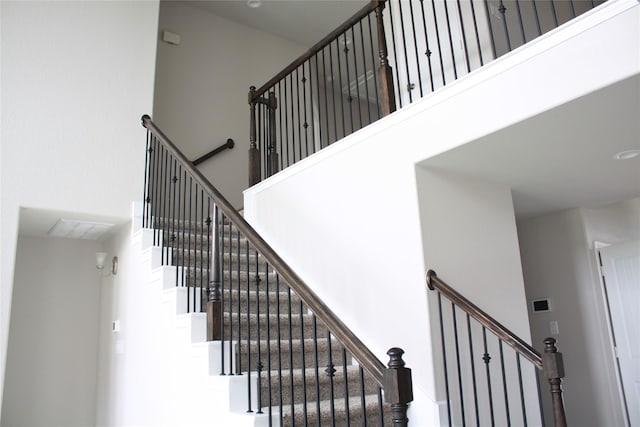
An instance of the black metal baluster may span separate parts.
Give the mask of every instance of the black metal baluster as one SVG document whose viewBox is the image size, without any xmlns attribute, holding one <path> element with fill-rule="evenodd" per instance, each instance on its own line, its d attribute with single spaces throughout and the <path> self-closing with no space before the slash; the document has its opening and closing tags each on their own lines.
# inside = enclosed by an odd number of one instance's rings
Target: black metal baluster
<svg viewBox="0 0 640 427">
<path fill-rule="evenodd" d="M 219 258 L 220 262 L 220 267 L 216 267 L 220 270 L 220 294 L 223 320 L 221 322 L 221 349 L 220 353 L 221 365 L 221 371 L 220 375 L 226 375 L 225 360 L 225 341 L 227 338 L 227 333 L 224 333 L 229 329 L 225 327 L 225 316 L 224 312 L 225 302 L 225 258 L 225 253 L 231 261 L 231 250 L 227 251 L 226 249 L 224 225 L 225 217 L 224 212 L 221 215 L 219 224 L 218 211 L 218 206 L 214 204 L 214 220 L 218 224 L 216 228 L 220 230 L 219 235 L 215 238 L 219 238 L 221 243 L 220 246 L 221 254 Z M 229 374 L 233 373 L 232 364 L 233 358 L 229 358 Z M 228 331 L 229 348 L 232 348 L 232 336 Z M 231 290 L 229 286 L 229 298 L 231 298 Z"/>
<path fill-rule="evenodd" d="M 329 331 L 327 334 L 327 342 L 328 362 L 327 367 L 325 371 L 329 378 L 330 386 L 330 403 L 331 425 L 334 426 L 335 424 L 335 404 L 334 381 L 334 376 L 336 371 L 333 364 L 332 357 L 332 353 L 331 334 Z"/>
<path fill-rule="evenodd" d="M 487 328 L 483 327 L 483 339 L 484 349 L 483 360 L 485 364 L 486 373 L 487 381 L 487 386 L 489 406 L 491 419 L 491 425 L 495 427 L 495 421 L 493 404 L 492 393 L 491 379 L 490 370 L 490 365 L 489 365 L 491 358 L 488 352 L 487 343 L 486 333 L 486 329 Z"/>
<path fill-rule="evenodd" d="M 237 323 L 236 327 L 237 331 L 238 347 L 239 351 L 241 348 L 242 339 L 241 310 L 241 298 L 242 294 L 241 285 L 241 252 L 240 233 L 238 229 L 235 234 L 237 258 L 236 267 L 237 309 L 236 314 Z M 238 351 L 236 356 L 237 364 L 236 375 L 242 375 L 242 352 Z M 248 345 L 247 354 L 251 353 Z"/>
<path fill-rule="evenodd" d="M 535 18 L 536 26 L 538 32 L 538 36 L 542 35 L 542 31 L 539 17 L 536 1 L 532 1 L 531 3 L 533 10 Z"/>
<path fill-rule="evenodd" d="M 493 29 L 493 27 L 491 23 L 490 6 L 488 0 L 484 0 L 485 5 L 485 9 L 488 27 L 489 27 L 489 32 L 491 44 L 492 52 L 493 59 L 497 58 L 497 54 Z M 535 6 L 535 1 L 533 3 Z"/>
<path fill-rule="evenodd" d="M 379 119 L 381 115 L 379 94 L 377 88 L 379 87 L 378 83 L 376 58 L 374 46 L 374 42 L 372 30 L 371 19 L 371 14 L 367 15 L 369 34 L 371 50 L 371 58 L 373 74 L 374 84 L 374 91 L 376 102 L 377 119 Z"/>
<path fill-rule="evenodd" d="M 466 427 L 466 417 L 464 403 L 464 397 L 462 379 L 462 375 L 460 359 L 459 341 L 458 334 L 457 321 L 457 317 L 455 307 L 455 303 L 451 302 L 453 328 L 455 345 L 455 350 L 457 367 L 457 371 L 459 392 L 462 425 Z"/>
<path fill-rule="evenodd" d="M 350 425 L 349 395 L 348 375 L 347 366 L 347 356 L 346 351 L 343 346 L 342 353 L 342 363 L 344 386 L 344 396 L 345 406 L 346 422 L 346 426 L 349 427 Z"/>
<path fill-rule="evenodd" d="M 554 22 L 554 28 L 556 28 L 559 26 L 555 4 L 554 0 L 549 0 L 549 2 L 551 6 L 552 14 Z"/>
<path fill-rule="evenodd" d="M 448 1 L 443 2 L 444 6 L 448 35 L 450 46 L 451 53 L 452 57 L 452 62 L 454 74 L 454 80 L 458 78 L 457 65 L 457 61 L 455 53 L 453 41 L 452 37 L 452 33 L 449 14 L 448 7 Z"/>
<path fill-rule="evenodd" d="M 506 42 L 507 44 L 507 52 L 510 52 L 512 49 L 512 47 L 509 34 L 507 21 L 506 18 L 506 7 L 504 4 L 503 0 L 500 0 L 500 4 L 498 10 L 501 13 Z"/>
<path fill-rule="evenodd" d="M 299 160 L 303 159 L 302 148 L 303 150 L 302 131 L 302 126 L 300 122 L 301 118 L 300 109 L 300 86 L 299 67 L 295 69 L 296 77 L 295 75 L 296 89 L 296 107 L 297 115 L 296 113 L 297 123 L 298 137 L 299 151 L 300 155 L 299 156 Z M 305 155 L 308 156 L 308 149 Z M 291 75 L 293 78 L 293 71 Z"/>
<path fill-rule="evenodd" d="M 364 371 L 362 367 L 359 367 L 359 371 L 360 393 L 361 415 L 362 423 L 362 427 L 367 427 L 366 399 L 365 398 L 366 394 L 364 376 Z"/>
<path fill-rule="evenodd" d="M 527 43 L 525 31 L 524 26 L 520 4 L 520 0 L 515 0 L 516 8 L 520 26 L 522 40 L 522 44 L 523 44 Z"/>
<path fill-rule="evenodd" d="M 438 304 L 440 327 L 441 337 L 441 341 L 443 360 L 443 364 L 444 368 L 443 370 L 445 382 L 445 389 L 447 405 L 448 425 L 452 427 L 451 404 L 449 389 L 449 383 L 447 361 L 447 357 L 445 337 L 445 333 L 443 316 L 442 309 L 442 298 L 440 292 L 438 292 Z"/>
<path fill-rule="evenodd" d="M 279 135 L 280 135 L 279 139 L 280 149 L 280 170 L 283 170 L 285 166 L 284 163 L 285 153 L 285 149 L 283 149 L 283 143 L 284 139 L 283 137 L 282 114 L 283 110 L 282 105 L 278 109 Z M 282 79 L 277 83 L 278 91 L 278 102 L 282 102 L 282 83 L 281 85 Z M 286 150 L 286 151 L 288 155 L 288 150 Z"/>
<path fill-rule="evenodd" d="M 293 78 L 292 72 L 289 76 L 289 82 L 291 93 L 290 111 L 290 115 L 292 130 L 291 128 L 292 142 L 292 148 L 293 150 L 292 155 L 292 159 L 293 159 L 292 163 L 297 163 L 296 156 L 296 144 L 300 144 L 300 140 L 296 141 L 296 132 L 294 111 Z M 302 154 L 300 151 L 300 158 L 302 157 L 301 154 Z M 298 130 L 299 132 L 299 125 Z"/>
<path fill-rule="evenodd" d="M 402 34 L 403 53 L 404 53 L 405 68 L 407 80 L 407 86 L 406 88 L 409 95 L 409 103 L 413 102 L 412 91 L 415 85 L 415 84 L 411 82 L 411 76 L 409 66 L 407 45 L 406 38 L 403 12 L 402 7 L 402 1 L 398 1 L 400 19 Z"/>
<path fill-rule="evenodd" d="M 146 228 L 148 224 L 147 216 L 149 212 L 150 196 L 149 196 L 151 161 L 151 155 L 152 151 L 151 144 L 151 134 L 148 128 L 146 134 L 145 157 L 145 163 L 144 170 L 145 172 L 143 188 L 142 209 L 142 228 Z"/>
<path fill-rule="evenodd" d="M 371 105 L 367 75 L 366 53 L 364 40 L 363 25 L 361 19 L 359 22 L 360 33 L 360 37 L 362 53 L 363 77 L 364 77 L 363 82 L 364 82 L 366 98 L 368 124 L 372 124 L 371 109 Z M 361 126 L 362 128 L 362 121 Z"/>
<path fill-rule="evenodd" d="M 308 64 L 308 75 L 309 99 L 309 103 L 307 107 L 306 98 L 304 104 L 305 108 L 304 111 L 305 113 L 304 118 L 306 126 L 305 129 L 306 131 L 309 127 L 309 118 L 311 121 L 310 125 L 311 129 L 312 154 L 317 151 L 315 126 L 316 126 L 316 122 L 313 116 L 313 109 L 314 101 L 313 94 L 312 63 L 310 58 L 307 62 Z M 307 116 L 307 114 L 308 106 L 311 110 Z M 303 75 L 304 73 L 304 66 L 303 68 Z"/>
<path fill-rule="evenodd" d="M 246 275 L 246 308 L 247 330 L 246 334 L 247 354 L 247 398 L 248 406 L 247 413 L 253 413 L 251 399 L 252 401 L 251 372 L 251 324 L 250 317 L 251 319 L 250 298 L 250 271 L 249 250 L 249 243 L 248 239 L 245 239 L 245 253 Z M 256 270 L 256 280 L 259 280 L 258 272 Z M 240 319 L 240 311 L 238 316 Z M 239 259 L 239 266 L 241 263 Z"/>
<path fill-rule="evenodd" d="M 477 46 L 478 51 L 478 55 L 480 63 L 480 66 L 484 65 L 484 62 L 482 52 L 481 43 L 477 21 L 475 10 L 474 1 L 470 1 L 472 15 L 472 19 L 474 24 L 474 28 Z"/>
<path fill-rule="evenodd" d="M 286 77 L 283 78 L 284 84 L 284 101 L 280 109 L 281 111 L 284 110 L 285 131 L 286 147 L 286 152 L 287 166 L 291 165 L 290 157 L 289 140 L 288 104 L 287 85 L 287 81 Z M 284 155 L 280 156 L 284 158 Z M 294 144 L 294 142 L 291 143 Z M 295 158 L 294 161 L 295 163 Z"/>
<path fill-rule="evenodd" d="M 507 384 L 505 367 L 504 362 L 503 346 L 503 342 L 500 338 L 498 341 L 499 345 L 499 350 L 501 369 L 502 378 L 504 395 L 505 405 L 505 409 L 507 424 L 509 426 L 511 425 L 510 412 L 508 397 L 509 397 Z"/>
<path fill-rule="evenodd" d="M 234 357 L 234 346 L 233 342 L 234 338 L 234 333 L 233 292 L 234 294 L 233 285 L 233 279 L 232 274 L 234 265 L 233 258 L 233 238 L 231 221 L 227 219 L 228 246 L 229 260 L 228 271 L 226 272 L 228 275 L 229 303 L 229 311 L 228 315 L 229 327 L 229 338 L 230 342 L 229 347 L 229 360 L 230 366 L 229 375 L 234 375 L 233 363 L 236 363 L 235 371 L 239 370 L 239 360 Z M 238 349 L 238 353 L 240 353 L 240 341 L 238 340 L 236 345 Z M 237 298 L 239 299 L 240 295 L 238 293 Z"/>
<path fill-rule="evenodd" d="M 359 129 L 363 128 L 362 113 L 362 101 L 360 96 L 358 67 L 357 64 L 358 59 L 356 53 L 356 41 L 354 29 L 355 25 L 351 27 L 351 33 L 352 47 L 354 63 L 354 71 L 355 77 L 354 79 L 356 87 L 356 96 L 358 111 L 359 125 Z M 366 70 L 365 72 L 363 81 L 366 86 Z M 364 55 L 364 51 L 362 54 Z"/>
<path fill-rule="evenodd" d="M 379 386 L 377 389 L 378 401 L 378 411 L 379 423 L 380 427 L 384 427 L 384 411 L 382 394 L 382 390 Z"/>
<path fill-rule="evenodd" d="M 314 59 L 315 66 L 316 74 L 315 72 L 316 82 L 317 99 L 318 109 L 317 107 L 318 121 L 317 125 L 318 127 L 318 134 L 319 140 L 317 145 L 321 150 L 323 147 L 323 141 L 322 122 L 320 100 L 321 96 L 320 91 L 320 84 L 319 61 L 319 57 L 317 52 Z M 324 62 L 323 64 L 323 80 L 325 83 L 323 86 L 326 84 L 326 78 L 324 70 Z M 312 110 L 312 119 L 315 127 L 315 119 L 313 116 L 313 102 L 311 102 Z M 325 106 L 326 108 L 326 86 L 325 86 Z M 314 142 L 314 148 L 316 145 Z M 315 132 L 314 137 L 315 139 Z M 324 52 L 324 50 L 321 51 Z"/>
<path fill-rule="evenodd" d="M 269 269 L 268 263 L 265 263 L 264 269 L 266 278 L 265 282 L 266 304 L 266 317 L 267 321 L 266 334 L 266 343 L 267 369 L 266 368 L 267 376 L 267 385 L 269 426 L 272 426 L 272 413 L 273 411 L 272 406 L 273 404 L 272 399 L 273 393 L 272 386 L 272 378 L 271 374 L 272 370 L 271 361 L 271 330 L 270 301 L 270 292 Z"/>
<path fill-rule="evenodd" d="M 176 173 L 177 181 L 176 185 L 177 189 L 177 199 L 178 203 L 177 214 L 177 224 L 179 224 L 179 228 L 175 233 L 177 241 L 176 239 L 174 246 L 174 258 L 176 261 L 176 285 L 182 282 L 184 273 L 184 253 L 180 251 L 181 239 L 178 238 L 180 231 L 184 229 L 183 222 L 182 208 L 184 204 L 182 201 L 183 196 L 181 190 L 182 186 L 181 184 L 183 172 L 182 165 L 180 164 Z"/>
<path fill-rule="evenodd" d="M 255 270 L 256 274 L 255 283 L 256 307 L 256 331 L 257 353 L 256 371 L 257 377 L 257 413 L 262 415 L 262 375 L 263 367 L 261 351 L 261 328 L 260 315 L 261 317 L 260 308 L 260 286 L 261 280 L 259 270 L 259 255 L 256 249 L 255 254 Z M 268 273 L 265 276 L 265 281 L 268 281 Z M 268 326 L 268 316 L 267 318 L 267 328 Z M 248 306 L 250 298 L 248 298 Z"/>
<path fill-rule="evenodd" d="M 157 138 L 153 137 L 153 141 L 155 142 L 154 159 L 154 194 L 152 202 L 153 215 L 152 222 L 152 227 L 154 231 L 154 246 L 161 246 L 161 233 L 159 230 L 159 225 L 161 213 L 161 201 L 160 197 L 161 177 L 160 171 L 161 165 L 162 148 L 159 144 Z"/>
<path fill-rule="evenodd" d="M 521 407 L 522 409 L 523 423 L 524 427 L 527 427 L 528 424 L 527 419 L 525 400 L 523 383 L 522 378 L 522 373 L 520 357 L 520 352 L 515 352 L 518 376 Z"/>
<path fill-rule="evenodd" d="M 426 49 L 425 53 L 424 53 L 427 58 L 427 63 L 429 71 L 429 79 L 432 93 L 435 89 L 433 75 L 433 71 L 432 67 L 431 58 L 432 52 L 430 48 L 428 35 L 426 23 L 426 17 L 424 7 L 424 0 L 420 0 L 421 12 L 423 27 L 423 31 L 425 39 Z"/>
<path fill-rule="evenodd" d="M 473 390 L 474 402 L 474 406 L 476 418 L 476 425 L 479 426 L 480 424 L 480 420 L 478 400 L 477 385 L 474 356 L 473 343 L 471 325 L 470 319 L 470 315 L 467 313 L 466 315 L 469 345 L 469 352 L 471 371 Z"/>
<path fill-rule="evenodd" d="M 197 307 L 198 282 L 197 250 L 198 238 L 198 231 L 199 225 L 197 220 L 198 218 L 198 184 L 196 181 L 195 188 L 195 199 L 193 217 L 192 217 L 194 225 L 193 230 L 193 263 L 189 262 L 193 272 L 193 281 L 192 304 L 192 312 L 198 312 Z M 191 250 L 190 255 L 191 257 Z"/>
<path fill-rule="evenodd" d="M 306 85 L 307 79 L 305 75 L 305 63 L 302 64 L 302 78 L 296 81 L 298 86 L 301 81 L 302 85 L 303 95 L 302 97 L 303 101 L 303 114 L 301 117 L 299 103 L 298 104 L 298 121 L 300 122 L 301 119 L 303 119 L 302 128 L 304 129 L 305 149 L 305 157 L 309 157 L 308 132 L 308 127 L 306 107 L 307 103 L 306 90 Z M 298 69 L 296 69 L 296 77 L 298 77 Z"/>
<path fill-rule="evenodd" d="M 343 50 L 345 58 L 346 83 L 348 95 L 348 102 L 350 122 L 351 127 L 349 133 L 352 133 L 354 130 L 354 121 L 353 112 L 354 108 L 353 104 L 354 100 L 351 91 L 351 81 L 349 62 L 349 48 L 347 44 L 347 32 L 345 31 L 342 36 L 343 36 L 344 47 Z M 356 77 L 356 85 L 357 83 L 357 75 Z"/>
<path fill-rule="evenodd" d="M 306 427 L 308 424 L 308 411 L 307 407 L 308 401 L 307 393 L 306 370 L 306 362 L 305 357 L 306 353 L 305 346 L 304 321 L 304 309 L 302 301 L 300 299 L 299 304 L 300 328 L 301 333 L 300 334 L 301 345 L 302 361 L 301 371 L 302 373 L 302 382 L 303 404 L 303 409 L 304 423 Z"/>
<path fill-rule="evenodd" d="M 213 289 L 211 287 L 211 270 L 218 265 L 219 260 L 217 258 L 215 263 L 211 263 L 212 257 L 212 239 L 215 239 L 216 237 L 212 235 L 212 231 L 211 227 L 212 223 L 211 212 L 212 214 L 211 205 L 211 199 L 207 196 L 207 217 L 206 221 L 207 229 L 207 244 L 206 257 L 207 263 L 206 296 L 205 303 L 208 303 L 211 297 Z M 216 296 L 216 300 L 220 297 L 217 294 L 218 290 L 216 290 Z M 204 308 L 208 304 L 203 304 Z"/>
<path fill-rule="evenodd" d="M 187 264 L 185 268 L 189 269 L 188 270 L 186 287 L 187 285 L 187 312 L 190 312 L 189 307 L 191 284 L 192 279 L 191 277 L 192 273 L 191 262 L 191 246 L 192 224 L 192 205 L 193 183 L 193 177 L 189 176 L 189 195 L 188 232 L 188 241 Z"/>
<path fill-rule="evenodd" d="M 400 76 L 398 58 L 397 51 L 398 51 L 396 42 L 395 27 L 393 24 L 393 8 L 389 3 L 388 12 L 388 21 L 389 25 L 385 26 L 387 28 L 391 28 L 392 44 L 393 49 L 394 63 L 396 71 L 396 85 L 395 89 L 399 95 L 396 98 L 400 108 L 403 106 L 403 98 L 401 94 Z"/>
<path fill-rule="evenodd" d="M 185 286 L 185 274 L 189 275 L 188 274 L 188 266 L 185 262 L 185 253 L 186 213 L 187 205 L 186 201 L 187 197 L 187 172 L 185 169 L 184 172 L 181 176 L 183 184 L 182 183 L 183 191 L 182 215 L 182 219 L 183 217 L 181 230 L 182 232 L 182 237 L 180 240 L 179 245 L 181 246 L 180 250 L 181 258 L 181 286 Z"/>
<path fill-rule="evenodd" d="M 465 53 L 465 57 L 467 68 L 467 72 L 471 72 L 471 66 L 469 57 L 467 40 L 463 17 L 460 0 L 457 0 L 457 6 L 459 15 L 459 19 L 462 36 L 464 53 Z"/>
<path fill-rule="evenodd" d="M 417 71 L 419 86 L 420 93 L 420 97 L 424 97 L 424 93 L 422 79 L 422 73 L 420 63 L 419 52 L 418 48 L 417 35 L 414 12 L 413 7 L 413 1 L 410 1 L 409 4 L 413 37 L 415 53 Z"/>
<path fill-rule="evenodd" d="M 572 0 L 569 1 L 569 2 L 571 14 L 571 18 L 569 19 L 572 19 L 576 17 L 576 13 L 574 5 L 574 1 Z"/>
<path fill-rule="evenodd" d="M 314 369 L 315 381 L 316 403 L 316 412 L 317 426 L 320 427 L 321 423 L 321 419 L 320 416 L 321 412 L 320 405 L 320 390 L 319 363 L 318 347 L 317 328 L 317 319 L 314 313 L 312 317 L 313 331 L 314 355 Z"/>
<path fill-rule="evenodd" d="M 338 139 L 337 122 L 338 124 L 337 115 L 336 99 L 335 86 L 335 79 L 333 67 L 333 62 L 332 43 L 328 44 L 329 50 L 329 56 L 331 79 L 331 87 L 332 97 L 334 125 L 334 137 L 333 142 L 337 141 Z"/>
<path fill-rule="evenodd" d="M 431 0 L 434 20 L 434 24 L 436 36 L 437 45 L 438 49 L 439 60 L 441 71 L 442 82 L 443 86 L 446 85 L 446 78 L 443 57 L 442 48 L 441 44 L 437 13 L 436 10 L 435 0 Z"/>
<path fill-rule="evenodd" d="M 284 425 L 283 410 L 283 395 L 282 372 L 282 344 L 281 340 L 282 336 L 281 329 L 281 322 L 280 299 L 280 289 L 279 276 L 276 271 L 275 281 L 276 279 L 276 295 L 277 335 L 277 344 L 278 366 L 278 388 L 279 406 L 280 426 Z"/>
<path fill-rule="evenodd" d="M 167 193 L 169 185 L 168 171 L 169 165 L 169 153 L 163 148 L 163 171 L 162 180 L 163 184 L 162 197 L 162 237 L 163 235 L 162 244 L 162 265 L 168 265 L 168 243 L 169 239 L 168 235 L 169 233 L 167 221 L 168 212 L 169 210 Z"/>
<path fill-rule="evenodd" d="M 291 399 L 290 405 L 291 407 L 292 421 L 292 425 L 295 425 L 295 419 L 294 378 L 294 365 L 293 350 L 294 352 L 293 343 L 292 315 L 291 294 L 291 288 L 287 287 L 287 309 L 288 331 L 289 357 L 289 387 Z M 305 356 L 303 351 L 301 354 L 303 360 Z"/>
<path fill-rule="evenodd" d="M 176 227 L 180 224 L 176 224 L 176 189 L 178 180 L 177 175 L 177 160 L 173 159 L 170 172 L 171 180 L 171 190 L 173 195 L 172 199 L 171 208 L 171 238 L 171 245 L 170 249 L 171 255 L 171 265 L 176 267 L 175 270 L 175 286 L 178 286 L 178 269 L 176 241 Z"/>
<path fill-rule="evenodd" d="M 338 69 L 339 84 L 340 96 L 340 101 L 342 121 L 342 137 L 346 136 L 345 110 L 343 90 L 342 71 L 341 60 L 341 56 L 340 52 L 341 50 L 339 42 L 339 37 L 336 40 L 336 46 Z"/>
</svg>

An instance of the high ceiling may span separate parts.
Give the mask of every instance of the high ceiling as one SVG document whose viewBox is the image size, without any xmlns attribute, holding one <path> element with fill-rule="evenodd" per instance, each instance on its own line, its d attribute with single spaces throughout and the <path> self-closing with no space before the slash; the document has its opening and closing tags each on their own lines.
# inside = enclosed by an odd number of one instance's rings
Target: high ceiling
<svg viewBox="0 0 640 427">
<path fill-rule="evenodd" d="M 313 45 L 329 33 L 332 29 L 336 28 L 368 3 L 368 0 L 262 0 L 260 7 L 252 8 L 247 5 L 247 0 L 185 0 L 185 2 L 228 19 L 284 38 L 308 47 Z"/>
</svg>

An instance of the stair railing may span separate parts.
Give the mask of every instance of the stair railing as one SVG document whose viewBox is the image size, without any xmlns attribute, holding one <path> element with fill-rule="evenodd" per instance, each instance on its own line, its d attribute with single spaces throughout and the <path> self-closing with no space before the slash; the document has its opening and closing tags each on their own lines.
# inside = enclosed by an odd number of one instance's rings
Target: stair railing
<svg viewBox="0 0 640 427">
<path fill-rule="evenodd" d="M 372 0 L 372 1 L 259 88 L 251 86 L 248 98 L 250 109 L 249 184 L 253 185 L 344 137 L 437 90 L 604 2 L 606 0 L 537 0 L 527 1 L 485 0 Z"/>
<path fill-rule="evenodd" d="M 228 138 L 226 142 L 217 147 L 205 154 L 199 157 L 192 162 L 194 166 L 196 166 L 224 151 L 227 149 L 232 149 L 235 145 L 234 139 Z"/>
<path fill-rule="evenodd" d="M 390 360 L 386 367 L 320 299 L 200 172 L 191 163 L 153 122 L 146 114 L 141 121 L 147 132 L 144 196 L 143 227 L 154 229 L 154 245 L 162 248 L 162 263 L 175 269 L 175 286 L 186 289 L 185 308 L 187 312 L 207 312 L 208 338 L 219 343 L 220 375 L 245 376 L 247 392 L 246 412 L 268 413 L 269 425 L 318 424 L 327 425 L 348 424 L 407 426 L 407 408 L 412 398 L 411 373 L 404 365 L 401 348 L 389 349 Z"/>
<path fill-rule="evenodd" d="M 452 288 L 437 276 L 433 270 L 428 270 L 426 282 L 429 289 L 437 292 L 437 297 L 442 351 L 443 379 L 447 413 L 448 425 L 464 425 L 475 417 L 475 424 L 508 425 L 527 425 L 534 409 L 543 416 L 541 407 L 532 408 L 531 402 L 539 401 L 539 393 L 535 370 L 541 370 L 549 383 L 553 407 L 554 427 L 563 427 L 567 425 L 562 397 L 561 380 L 565 375 L 562 354 L 557 350 L 555 338 L 546 338 L 544 352 L 542 356 L 535 349 Z M 523 373 L 522 359 L 528 361 L 534 369 L 530 372 L 535 378 L 535 385 L 527 384 L 527 377 Z M 493 372 L 491 360 L 498 354 L 499 362 Z M 450 306 L 443 304 L 442 296 L 449 300 Z M 483 376 L 486 385 L 479 384 Z M 536 399 L 528 399 L 533 393 Z"/>
</svg>

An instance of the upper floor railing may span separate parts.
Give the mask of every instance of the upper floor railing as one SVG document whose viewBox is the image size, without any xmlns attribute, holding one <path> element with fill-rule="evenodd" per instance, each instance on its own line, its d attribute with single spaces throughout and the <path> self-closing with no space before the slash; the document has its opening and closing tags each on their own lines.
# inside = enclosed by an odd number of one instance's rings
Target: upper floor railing
<svg viewBox="0 0 640 427">
<path fill-rule="evenodd" d="M 604 2 L 606 0 L 373 0 L 353 16 L 259 88 L 252 87 L 249 93 L 250 117 L 249 186 L 266 178 L 390 113 L 423 97 Z"/>
</svg>

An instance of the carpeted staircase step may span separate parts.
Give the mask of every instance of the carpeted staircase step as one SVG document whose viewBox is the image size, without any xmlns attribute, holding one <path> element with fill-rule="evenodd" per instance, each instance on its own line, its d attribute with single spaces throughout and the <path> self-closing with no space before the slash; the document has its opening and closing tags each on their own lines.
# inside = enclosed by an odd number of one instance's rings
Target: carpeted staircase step
<svg viewBox="0 0 640 427">
<path fill-rule="evenodd" d="M 284 313 L 279 316 L 274 313 L 267 315 L 262 311 L 260 315 L 241 313 L 239 316 L 235 313 L 232 315 L 225 311 L 224 315 L 225 339 L 230 339 L 237 340 L 239 336 L 243 339 L 246 339 L 248 333 L 251 340 L 255 340 L 259 338 L 262 340 L 271 339 L 278 336 L 278 332 L 288 338 L 289 332 L 289 326 L 291 326 L 292 339 L 313 338 L 315 332 L 315 337 L 320 338 L 327 338 L 327 329 L 318 322 L 314 332 L 313 315 L 309 314 L 292 313 L 291 318 Z"/>
<path fill-rule="evenodd" d="M 260 380 L 262 406 L 274 406 L 296 404 L 310 402 L 329 400 L 332 396 L 337 399 L 343 398 L 347 395 L 346 390 L 348 390 L 348 397 L 355 397 L 376 394 L 378 389 L 377 384 L 370 376 L 364 373 L 361 380 L 359 365 L 346 365 L 346 371 L 343 365 L 336 366 L 333 378 L 329 375 L 326 368 L 289 369 L 285 369 L 280 372 L 276 369 L 269 371 L 262 372 Z M 282 393 L 282 401 L 279 400 Z"/>
<path fill-rule="evenodd" d="M 240 356 L 240 369 L 244 372 L 248 370 L 249 363 L 253 370 L 258 360 L 258 348 L 260 348 L 260 360 L 263 366 L 269 366 L 273 369 L 301 368 L 315 365 L 316 353 L 319 366 L 328 366 L 330 358 L 333 365 L 343 365 L 343 346 L 334 339 L 331 339 L 331 352 L 329 352 L 329 340 L 324 338 L 299 340 L 282 338 L 278 341 L 273 339 L 269 341 L 263 340 L 236 343 L 236 354 Z M 346 357 L 346 363 L 350 365 L 352 358 L 347 352 Z"/>
<path fill-rule="evenodd" d="M 384 405 L 385 409 L 383 419 L 380 419 L 379 408 L 379 398 L 377 394 L 365 395 L 364 400 L 359 396 L 355 396 L 348 399 L 336 399 L 335 401 L 325 400 L 318 402 L 310 402 L 306 405 L 302 403 L 291 405 L 283 405 L 281 414 L 283 427 L 307 425 L 336 426 L 376 426 L 392 427 L 392 422 L 388 406 Z"/>
<path fill-rule="evenodd" d="M 255 288 L 246 293 L 246 286 L 242 286 L 239 291 L 236 286 L 231 291 L 226 286 L 222 294 L 223 307 L 223 311 L 227 312 L 230 311 L 237 312 L 239 307 L 240 312 L 258 313 L 258 307 L 261 314 L 266 314 L 268 309 L 269 314 L 288 313 L 289 292 L 287 292 L 288 287 L 280 286 L 280 292 L 275 292 L 275 287 L 270 287 L 270 291 L 268 295 L 264 292 L 255 293 Z M 300 302 L 300 298 L 293 292 L 290 293 L 291 303 L 291 311 L 294 315 L 301 312 Z M 228 308 L 231 303 L 231 310 Z M 247 310 L 247 304 L 249 304 L 249 308 Z"/>
</svg>

